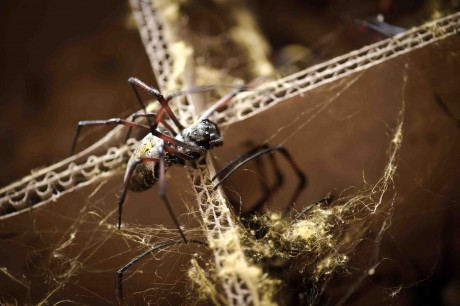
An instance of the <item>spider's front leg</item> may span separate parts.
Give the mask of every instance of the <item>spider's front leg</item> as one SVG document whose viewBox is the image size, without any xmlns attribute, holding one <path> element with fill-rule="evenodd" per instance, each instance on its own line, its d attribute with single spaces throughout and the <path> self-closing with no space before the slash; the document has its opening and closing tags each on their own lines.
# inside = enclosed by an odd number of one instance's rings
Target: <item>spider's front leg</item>
<svg viewBox="0 0 460 306">
<path fill-rule="evenodd" d="M 73 140 L 71 150 L 71 155 L 73 155 L 75 151 L 77 141 L 79 137 L 81 131 L 81 127 L 90 126 L 113 125 L 111 124 L 129 126 L 130 128 L 134 127 L 141 128 L 148 130 L 151 130 L 148 126 L 141 124 L 136 123 L 131 121 L 120 118 L 110 118 L 112 119 L 104 120 L 95 120 L 81 121 L 78 123 L 76 133 Z"/>
<path fill-rule="evenodd" d="M 149 122 L 152 130 L 156 129 L 160 121 L 163 117 L 163 112 L 166 111 L 169 116 L 179 130 L 179 131 L 183 131 L 184 127 L 179 121 L 168 105 L 169 100 L 165 99 L 163 95 L 160 92 L 160 91 L 148 85 L 135 77 L 132 77 L 127 80 L 135 93 L 136 97 L 142 108 L 146 113 L 146 108 L 144 102 L 143 102 L 137 89 L 139 88 L 145 91 L 149 94 L 155 97 L 157 101 L 161 104 L 161 108 L 159 110 L 155 119 L 154 123 Z"/>
<path fill-rule="evenodd" d="M 147 115 L 145 104 L 142 100 L 140 95 L 138 89 L 140 89 L 146 92 L 150 95 L 154 97 L 161 104 L 161 108 L 158 111 L 158 113 L 153 123 L 151 122 L 149 117 L 147 117 L 152 128 L 155 129 L 161 121 L 163 117 L 165 111 L 174 123 L 180 132 L 185 128 L 180 122 L 169 106 L 169 102 L 174 98 L 181 96 L 186 96 L 186 95 L 199 93 L 208 92 L 220 87 L 235 87 L 232 85 L 209 85 L 199 86 L 186 90 L 177 92 L 164 97 L 159 90 L 134 77 L 130 77 L 128 81 L 132 88 L 141 107 Z M 229 100 L 239 92 L 245 90 L 247 86 L 237 88 L 234 92 L 224 97 L 225 103 L 228 103 Z"/>
</svg>

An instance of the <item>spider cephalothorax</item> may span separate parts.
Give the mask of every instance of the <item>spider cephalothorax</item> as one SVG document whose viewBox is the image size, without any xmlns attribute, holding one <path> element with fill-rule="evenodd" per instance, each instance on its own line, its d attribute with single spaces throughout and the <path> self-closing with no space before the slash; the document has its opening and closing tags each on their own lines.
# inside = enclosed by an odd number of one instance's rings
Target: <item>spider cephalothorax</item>
<svg viewBox="0 0 460 306">
<path fill-rule="evenodd" d="M 223 143 L 218 126 L 213 122 L 208 119 L 200 120 L 197 125 L 184 129 L 182 135 L 184 142 L 198 146 L 203 148 L 207 150 L 222 145 Z"/>
</svg>

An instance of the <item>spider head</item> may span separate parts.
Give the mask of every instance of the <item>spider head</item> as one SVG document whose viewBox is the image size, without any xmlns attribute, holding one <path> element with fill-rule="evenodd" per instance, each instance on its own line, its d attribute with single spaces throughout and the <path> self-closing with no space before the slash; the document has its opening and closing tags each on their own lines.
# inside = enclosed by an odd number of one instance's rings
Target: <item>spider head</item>
<svg viewBox="0 0 460 306">
<path fill-rule="evenodd" d="M 207 119 L 199 121 L 197 125 L 190 128 L 184 130 L 184 138 L 189 141 L 201 147 L 204 147 L 206 150 L 215 147 L 222 145 L 223 143 L 218 126 L 213 122 Z"/>
</svg>

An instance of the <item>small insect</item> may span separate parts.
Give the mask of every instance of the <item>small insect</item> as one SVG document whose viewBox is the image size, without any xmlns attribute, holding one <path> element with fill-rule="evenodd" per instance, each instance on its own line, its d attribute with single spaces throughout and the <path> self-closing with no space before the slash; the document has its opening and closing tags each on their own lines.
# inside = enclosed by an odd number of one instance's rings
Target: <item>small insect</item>
<svg viewBox="0 0 460 306">
<path fill-rule="evenodd" d="M 223 97 L 205 111 L 199 118 L 196 124 L 186 128 L 179 121 L 168 105 L 169 101 L 175 97 L 188 94 L 208 91 L 213 89 L 217 86 L 204 86 L 181 92 L 175 93 L 165 97 L 156 89 L 146 84 L 140 80 L 132 77 L 128 80 L 144 112 L 140 114 L 134 114 L 132 121 L 119 118 L 104 120 L 79 121 L 71 150 L 73 154 L 82 127 L 115 124 L 123 125 L 133 128 L 144 129 L 149 132 L 140 142 L 128 162 L 121 194 L 118 200 L 118 228 L 121 227 L 123 205 L 128 189 L 135 191 L 144 191 L 159 181 L 159 193 L 181 237 L 181 240 L 160 243 L 133 259 L 116 272 L 117 296 L 119 304 L 123 304 L 122 278 L 125 271 L 134 264 L 148 255 L 160 249 L 179 243 L 193 243 L 208 246 L 205 242 L 197 240 L 188 240 L 173 211 L 167 196 L 165 171 L 172 165 L 193 165 L 208 150 L 223 145 L 223 140 L 218 125 L 208 118 L 214 113 L 229 104 L 233 97 L 242 92 L 250 89 L 254 86 L 254 82 L 238 87 Z M 294 161 L 287 150 L 281 145 L 273 147 L 262 145 L 243 154 L 231 162 L 212 179 L 222 177 L 219 183 L 215 184 L 215 189 L 221 184 L 233 173 L 245 164 L 253 159 L 266 154 L 270 155 L 275 152 L 280 152 L 292 167 L 299 178 L 299 183 L 290 203 L 294 203 L 301 191 L 306 186 L 306 177 Z M 157 113 L 148 113 L 137 89 L 143 90 L 154 97 L 161 105 Z M 149 121 L 149 126 L 133 121 L 139 117 L 145 117 Z M 165 111 L 173 123 L 178 132 L 164 120 Z M 278 179 L 281 176 L 274 159 L 269 157 L 276 169 Z M 266 194 L 260 202 L 266 201 L 270 197 Z M 267 194 L 271 194 L 274 190 L 267 190 Z M 278 183 L 282 183 L 280 178 Z"/>
</svg>

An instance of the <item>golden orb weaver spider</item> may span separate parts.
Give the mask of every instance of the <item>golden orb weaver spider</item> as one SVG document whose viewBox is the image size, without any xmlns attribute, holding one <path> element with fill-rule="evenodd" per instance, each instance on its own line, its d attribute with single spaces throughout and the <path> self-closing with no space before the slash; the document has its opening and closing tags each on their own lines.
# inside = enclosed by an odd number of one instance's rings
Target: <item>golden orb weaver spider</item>
<svg viewBox="0 0 460 306">
<path fill-rule="evenodd" d="M 135 191 L 142 191 L 148 189 L 159 181 L 159 192 L 163 202 L 181 237 L 180 240 L 159 243 L 130 261 L 116 272 L 116 285 L 117 297 L 119 304 L 123 304 L 123 292 L 122 283 L 123 273 L 130 267 L 148 255 L 156 251 L 178 243 L 193 243 L 207 246 L 206 242 L 187 239 L 173 211 L 167 196 L 165 172 L 171 166 L 175 164 L 186 165 L 193 165 L 206 151 L 223 144 L 219 126 L 209 119 L 210 116 L 230 103 L 234 96 L 255 86 L 251 82 L 235 89 L 223 97 L 206 110 L 199 118 L 196 124 L 185 128 L 179 121 L 168 104 L 175 97 L 188 94 L 209 91 L 217 86 L 206 86 L 198 87 L 185 91 L 175 93 L 165 97 L 156 89 L 136 78 L 131 77 L 128 80 L 144 113 L 140 114 L 134 114 L 132 120 L 117 118 L 102 120 L 80 121 L 77 126 L 77 130 L 72 145 L 71 153 L 73 154 L 82 127 L 89 126 L 110 125 L 114 124 L 143 129 L 149 132 L 140 142 L 128 162 L 121 194 L 118 200 L 118 228 L 121 227 L 122 210 L 128 189 Z M 214 190 L 237 170 L 248 162 L 260 156 L 277 152 L 281 153 L 293 169 L 298 177 L 299 181 L 297 188 L 289 203 L 289 209 L 305 187 L 307 182 L 305 175 L 295 162 L 287 150 L 281 145 L 271 147 L 265 144 L 249 151 L 236 158 L 214 176 L 212 180 L 221 177 L 220 181 L 215 185 Z M 162 105 L 157 113 L 148 113 L 137 89 L 143 90 L 156 99 Z M 270 159 L 278 177 L 278 186 L 282 183 L 281 174 L 272 157 Z M 139 117 L 146 117 L 150 125 L 139 124 L 133 121 Z M 178 130 L 178 132 L 165 121 L 164 116 L 165 111 Z M 258 202 L 262 203 L 268 199 L 269 195 L 264 197 Z"/>
</svg>

